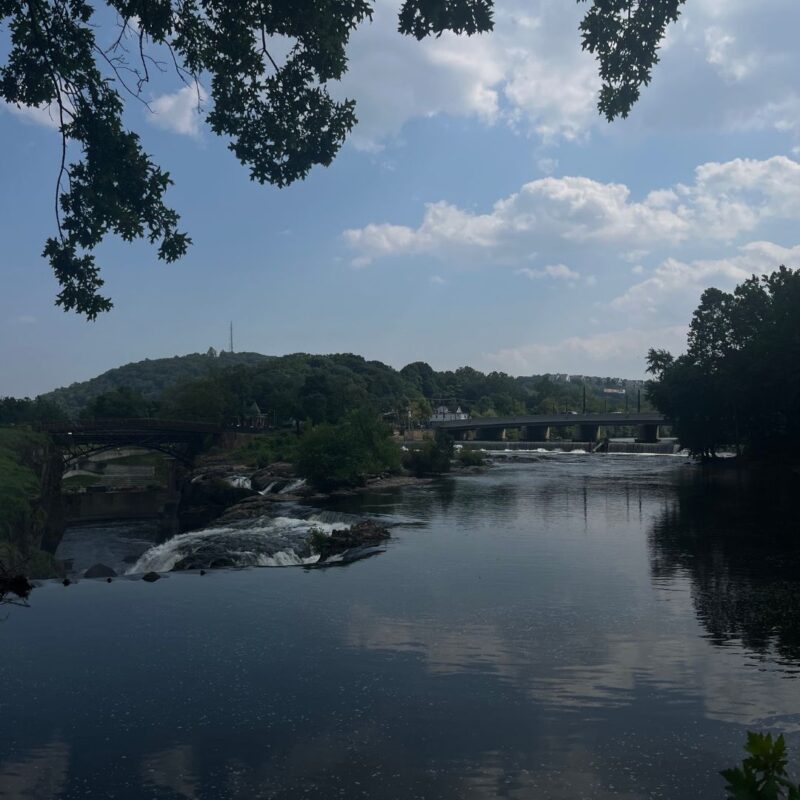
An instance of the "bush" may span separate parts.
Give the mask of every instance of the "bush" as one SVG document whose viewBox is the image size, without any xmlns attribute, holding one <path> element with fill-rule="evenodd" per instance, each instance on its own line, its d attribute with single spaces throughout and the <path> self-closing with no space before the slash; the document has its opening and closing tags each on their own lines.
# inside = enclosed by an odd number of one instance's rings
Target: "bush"
<svg viewBox="0 0 800 800">
<path fill-rule="evenodd" d="M 34 450 L 44 446 L 45 440 L 39 435 L 20 429 L 6 429 L 0 429 L 0 540 L 24 544 L 34 524 L 34 503 L 40 492 L 39 478 L 29 464 Z"/>
<path fill-rule="evenodd" d="M 403 462 L 405 467 L 417 477 L 440 474 L 449 472 L 453 450 L 453 439 L 443 431 L 437 431 L 435 440 L 427 440 L 421 448 L 408 451 L 404 456 Z"/>
<path fill-rule="evenodd" d="M 727 780 L 726 791 L 729 800 L 800 800 L 800 786 L 788 779 L 786 749 L 783 734 L 773 740 L 772 735 L 748 732 L 745 749 L 749 756 L 743 760 L 741 767 L 724 770 L 720 773 Z"/>
<path fill-rule="evenodd" d="M 400 453 L 398 445 L 391 440 L 391 431 L 370 413 L 360 411 L 349 413 L 339 425 L 323 424 L 307 432 L 299 442 L 295 463 L 298 473 L 307 479 L 315 488 L 325 489 L 343 486 L 363 485 L 367 476 L 389 471 L 393 472 L 400 469 Z"/>
<path fill-rule="evenodd" d="M 465 467 L 477 467 L 485 465 L 485 460 L 483 454 L 478 450 L 462 448 L 459 452 L 458 459 L 461 465 Z"/>
</svg>

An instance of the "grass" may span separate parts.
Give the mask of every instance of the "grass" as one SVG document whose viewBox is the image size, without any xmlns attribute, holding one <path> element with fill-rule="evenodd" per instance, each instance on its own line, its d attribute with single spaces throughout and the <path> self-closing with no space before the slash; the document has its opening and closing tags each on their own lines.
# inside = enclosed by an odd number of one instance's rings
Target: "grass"
<svg viewBox="0 0 800 800">
<path fill-rule="evenodd" d="M 34 504 L 41 490 L 39 478 L 29 464 L 33 462 L 36 451 L 47 446 L 47 438 L 27 430 L 16 428 L 0 428 L 0 540 L 12 543 L 23 544 L 24 533 L 30 529 L 34 522 Z"/>
</svg>

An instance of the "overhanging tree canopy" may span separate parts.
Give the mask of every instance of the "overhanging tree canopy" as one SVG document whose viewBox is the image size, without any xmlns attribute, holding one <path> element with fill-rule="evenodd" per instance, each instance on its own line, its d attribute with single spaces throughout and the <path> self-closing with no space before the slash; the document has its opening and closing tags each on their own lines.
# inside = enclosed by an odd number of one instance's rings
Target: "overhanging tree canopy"
<svg viewBox="0 0 800 800">
<path fill-rule="evenodd" d="M 283 187 L 306 175 L 315 164 L 329 165 L 356 122 L 354 100 L 335 101 L 328 92 L 328 82 L 339 80 L 347 69 L 346 48 L 351 32 L 374 12 L 371 0 L 64 0 L 0 0 L 0 28 L 8 33 L 8 55 L 0 70 L 0 100 L 25 107 L 50 107 L 60 133 L 61 162 L 55 192 L 56 233 L 43 248 L 61 287 L 56 304 L 93 318 L 113 305 L 100 291 L 103 283 L 93 251 L 109 232 L 129 241 L 145 237 L 156 246 L 159 258 L 170 263 L 185 254 L 192 240 L 179 227 L 179 215 L 163 202 L 171 177 L 143 151 L 138 134 L 126 129 L 121 118 L 126 100 L 138 100 L 154 73 L 171 67 L 179 79 L 200 91 L 200 78 L 210 83 L 211 107 L 206 119 L 213 133 L 226 137 L 235 156 L 250 169 L 251 179 Z M 581 25 L 583 47 L 597 56 L 603 83 L 598 106 L 608 120 L 627 115 L 650 77 L 667 24 L 676 20 L 684 0 L 594 0 Z M 447 31 L 470 35 L 492 30 L 493 0 L 404 0 L 399 11 L 399 33 L 421 39 Z M 274 53 L 276 40 L 290 42 L 288 54 L 281 58 Z M 112 29 L 98 21 L 110 10 L 118 20 Z"/>
</svg>

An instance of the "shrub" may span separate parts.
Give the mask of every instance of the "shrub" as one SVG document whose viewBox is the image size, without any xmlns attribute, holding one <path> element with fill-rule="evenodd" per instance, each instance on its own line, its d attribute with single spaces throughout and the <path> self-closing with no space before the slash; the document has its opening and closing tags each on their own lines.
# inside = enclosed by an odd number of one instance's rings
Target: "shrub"
<svg viewBox="0 0 800 800">
<path fill-rule="evenodd" d="M 400 451 L 396 443 L 391 440 L 391 431 L 369 412 L 358 411 L 349 413 L 339 425 L 323 424 L 307 432 L 300 441 L 295 462 L 298 473 L 304 477 L 316 488 L 324 489 L 337 487 L 362 485 L 368 475 L 397 471 L 400 465 Z"/>
<path fill-rule="evenodd" d="M 463 448 L 459 451 L 458 458 L 460 465 L 466 467 L 483 466 L 485 462 L 483 454 L 478 450 Z"/>
<path fill-rule="evenodd" d="M 417 477 L 440 474 L 448 472 L 450 468 L 453 451 L 453 439 L 443 431 L 437 431 L 435 439 L 426 441 L 421 448 L 408 451 L 404 456 L 404 466 Z"/>
<path fill-rule="evenodd" d="M 773 740 L 772 735 L 748 732 L 745 749 L 749 756 L 743 760 L 741 767 L 724 770 L 720 773 L 727 781 L 726 790 L 729 800 L 800 800 L 800 786 L 788 779 L 786 749 L 783 734 Z"/>
</svg>

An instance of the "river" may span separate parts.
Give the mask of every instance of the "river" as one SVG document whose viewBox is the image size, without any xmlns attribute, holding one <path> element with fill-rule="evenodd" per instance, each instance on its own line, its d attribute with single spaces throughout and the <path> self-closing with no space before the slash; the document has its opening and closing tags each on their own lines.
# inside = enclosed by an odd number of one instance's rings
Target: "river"
<svg viewBox="0 0 800 800">
<path fill-rule="evenodd" d="M 289 522 L 257 521 L 248 530 L 216 530 L 213 541 L 285 537 L 280 546 L 258 551 L 264 557 L 290 549 L 294 530 L 368 516 L 392 523 L 392 537 L 381 554 L 327 570 L 300 566 L 173 572 L 152 584 L 137 579 L 83 580 L 69 586 L 44 581 L 29 597 L 29 606 L 0 608 L 0 720 L 0 798 L 81 798 L 224 800 L 228 798 L 555 799 L 715 798 L 724 795 L 718 770 L 739 763 L 747 729 L 784 731 L 796 766 L 800 760 L 800 558 L 797 518 L 780 508 L 775 483 L 753 484 L 731 469 L 712 477 L 683 457 L 516 453 L 481 475 L 446 478 L 433 484 L 342 499 L 322 510 L 289 506 L 275 512 Z M 134 568 L 133 559 L 164 559 L 173 546 L 150 552 L 148 531 L 120 525 L 73 532 L 70 557 L 89 562 L 98 552 Z"/>
</svg>

